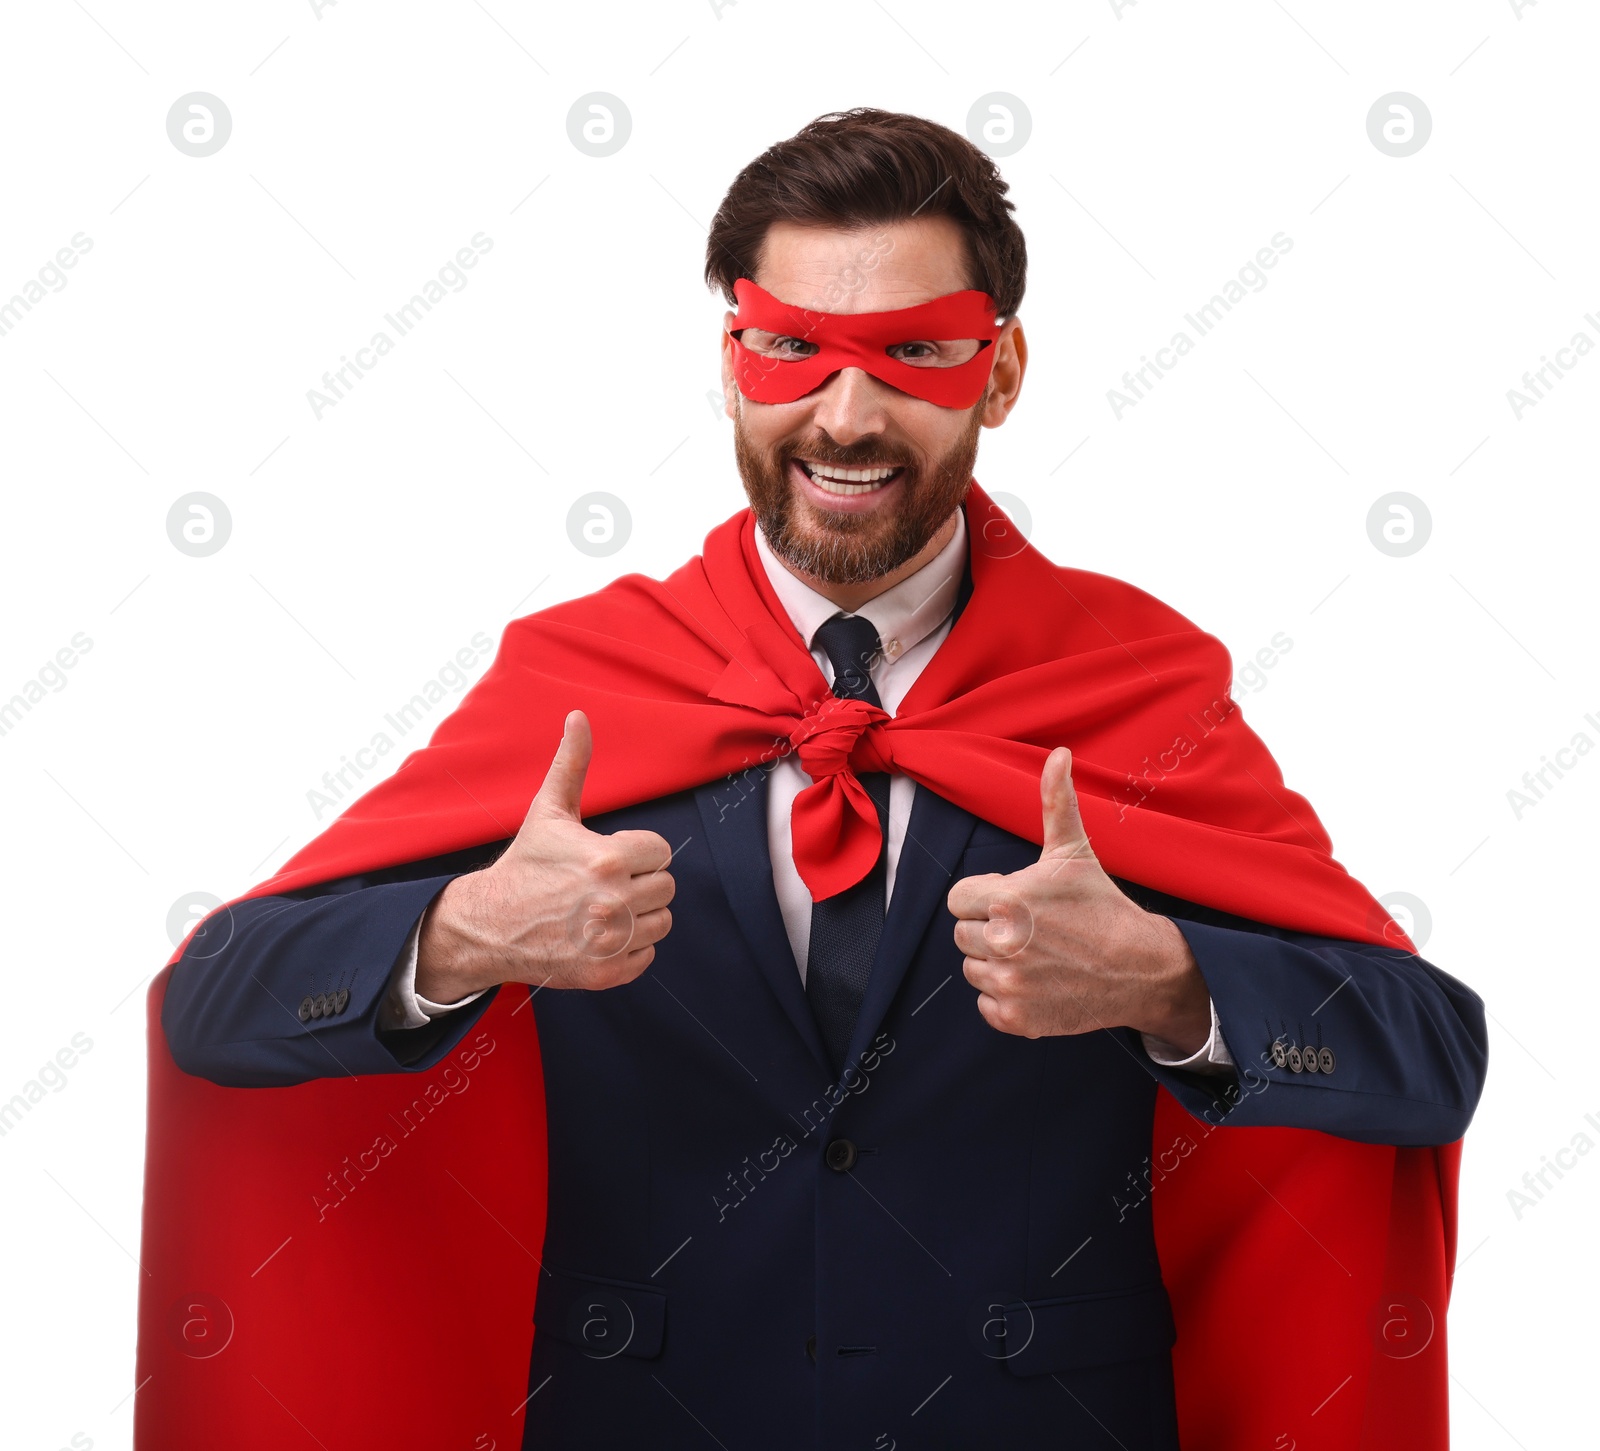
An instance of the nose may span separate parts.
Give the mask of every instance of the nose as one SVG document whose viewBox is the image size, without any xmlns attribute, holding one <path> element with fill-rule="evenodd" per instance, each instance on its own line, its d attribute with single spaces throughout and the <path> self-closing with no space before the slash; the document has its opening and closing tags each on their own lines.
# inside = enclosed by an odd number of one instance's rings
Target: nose
<svg viewBox="0 0 1600 1451">
<path fill-rule="evenodd" d="M 841 370 L 813 395 L 813 417 L 818 426 L 839 444 L 844 446 L 887 432 L 888 416 L 884 406 L 887 388 L 860 368 L 848 367 Z"/>
</svg>

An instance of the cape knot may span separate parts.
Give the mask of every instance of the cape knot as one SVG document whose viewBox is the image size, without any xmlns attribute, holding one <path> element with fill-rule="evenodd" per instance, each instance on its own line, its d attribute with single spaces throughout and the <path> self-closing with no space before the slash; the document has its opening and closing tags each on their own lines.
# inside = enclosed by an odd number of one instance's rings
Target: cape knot
<svg viewBox="0 0 1600 1451">
<path fill-rule="evenodd" d="M 878 726 L 892 719 L 887 712 L 860 699 L 843 699 L 830 695 L 822 698 L 816 709 L 799 720 L 788 737 L 799 757 L 801 766 L 815 783 L 842 774 L 890 770 L 890 763 L 880 747 Z"/>
</svg>

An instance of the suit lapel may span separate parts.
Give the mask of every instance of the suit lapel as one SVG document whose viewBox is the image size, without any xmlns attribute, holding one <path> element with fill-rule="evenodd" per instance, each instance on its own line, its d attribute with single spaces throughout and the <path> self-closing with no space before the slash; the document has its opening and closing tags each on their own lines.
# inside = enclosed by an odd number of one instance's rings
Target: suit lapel
<svg viewBox="0 0 1600 1451">
<path fill-rule="evenodd" d="M 741 932 L 774 994 L 817 1063 L 832 1076 L 832 1066 L 801 981 L 774 888 L 767 832 L 769 769 L 756 767 L 698 788 L 695 793 L 713 860 Z M 929 923 L 945 899 L 977 818 L 919 784 L 915 791 L 909 824 L 898 862 L 894 889 L 846 1062 L 857 1062 L 887 1013 Z M 741 699 L 761 673 L 733 662 L 725 679 L 730 697 Z M 952 616 L 958 619 L 973 595 L 970 547 Z"/>
<path fill-rule="evenodd" d="M 767 832 L 769 770 L 759 767 L 699 787 L 694 793 L 705 827 L 712 858 L 740 929 L 763 975 L 798 1033 L 820 1065 L 831 1074 L 828 1056 L 804 991 L 775 892 Z"/>
<path fill-rule="evenodd" d="M 900 852 L 892 896 L 846 1061 L 856 1064 L 885 1017 L 901 985 L 911 961 L 936 911 L 943 905 L 977 818 L 919 784 L 916 788 L 906 837 Z"/>
</svg>

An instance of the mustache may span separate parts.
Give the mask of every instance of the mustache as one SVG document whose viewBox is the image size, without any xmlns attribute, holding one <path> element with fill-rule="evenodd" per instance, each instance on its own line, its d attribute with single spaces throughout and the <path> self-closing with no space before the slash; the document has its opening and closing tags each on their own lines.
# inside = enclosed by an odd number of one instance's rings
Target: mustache
<svg viewBox="0 0 1600 1451">
<path fill-rule="evenodd" d="M 802 459 L 843 468 L 905 467 L 909 470 L 915 469 L 917 460 L 906 451 L 889 448 L 879 441 L 870 441 L 851 446 L 842 446 L 830 441 L 813 440 L 802 443 L 780 445 L 776 451 L 777 460 L 781 466 L 794 459 Z"/>
</svg>

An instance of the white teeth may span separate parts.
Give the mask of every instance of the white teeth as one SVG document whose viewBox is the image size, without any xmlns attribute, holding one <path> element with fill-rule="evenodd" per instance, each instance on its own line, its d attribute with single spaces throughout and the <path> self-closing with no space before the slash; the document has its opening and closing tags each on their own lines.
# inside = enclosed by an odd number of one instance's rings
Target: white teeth
<svg viewBox="0 0 1600 1451">
<path fill-rule="evenodd" d="M 858 469 L 847 469 L 829 465 L 807 464 L 805 468 L 814 481 L 828 492 L 839 494 L 858 494 L 872 491 L 898 471 L 893 467 L 881 467 Z"/>
</svg>

